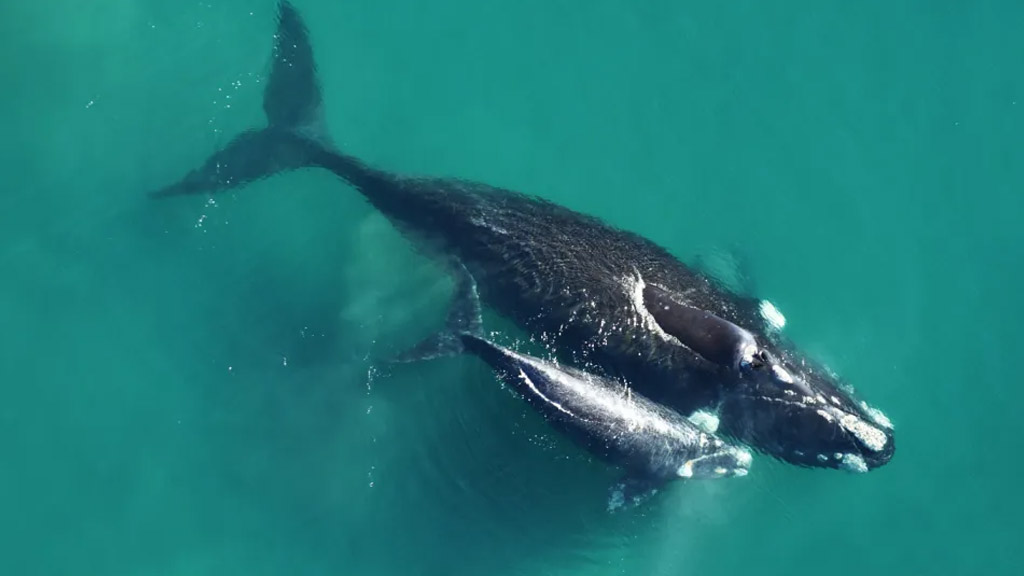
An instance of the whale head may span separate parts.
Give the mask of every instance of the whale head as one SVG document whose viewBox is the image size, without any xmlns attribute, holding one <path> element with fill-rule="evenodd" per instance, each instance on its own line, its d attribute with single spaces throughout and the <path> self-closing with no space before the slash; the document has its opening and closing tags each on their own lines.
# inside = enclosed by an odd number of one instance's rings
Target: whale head
<svg viewBox="0 0 1024 576">
<path fill-rule="evenodd" d="M 719 415 L 722 433 L 781 460 L 810 467 L 838 468 L 862 472 L 887 464 L 894 452 L 892 428 L 885 417 L 855 401 L 826 370 L 803 357 L 778 334 L 785 320 L 772 305 L 762 301 L 758 318 L 745 318 L 744 327 L 723 315 L 686 302 L 681 295 L 659 286 L 645 283 L 642 279 L 634 285 L 634 304 L 651 326 L 669 341 L 700 357 L 713 368 L 709 379 L 719 396 Z"/>
<path fill-rule="evenodd" d="M 806 360 L 796 362 L 790 357 L 761 348 L 746 356 L 734 387 L 723 394 L 720 406 L 720 432 L 781 460 L 806 467 L 833 468 L 857 472 L 865 472 L 881 467 L 890 461 L 895 450 L 892 426 L 886 417 L 863 402 L 858 402 L 840 384 L 837 378 Z"/>
</svg>

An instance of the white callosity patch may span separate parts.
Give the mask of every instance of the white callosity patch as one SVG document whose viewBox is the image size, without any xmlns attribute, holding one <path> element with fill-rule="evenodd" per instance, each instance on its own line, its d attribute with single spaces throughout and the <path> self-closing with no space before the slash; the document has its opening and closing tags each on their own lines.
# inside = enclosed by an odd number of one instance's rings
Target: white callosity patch
<svg viewBox="0 0 1024 576">
<path fill-rule="evenodd" d="M 752 364 L 755 355 L 758 351 L 757 344 L 751 343 L 744 347 L 741 353 L 741 363 L 748 365 Z"/>
<path fill-rule="evenodd" d="M 690 478 L 694 475 L 693 468 L 693 460 L 689 460 L 682 465 L 679 469 L 677 473 L 680 477 L 685 478 Z"/>
<path fill-rule="evenodd" d="M 886 436 L 882 431 L 854 415 L 847 413 L 827 404 L 824 398 L 819 396 L 817 401 L 823 405 L 816 412 L 829 422 L 837 421 L 842 428 L 853 435 L 866 447 L 873 451 L 878 452 L 884 449 L 888 440 Z M 808 403 L 808 398 L 804 397 L 805 403 L 815 404 L 813 398 Z"/>
<path fill-rule="evenodd" d="M 847 453 L 840 455 L 840 466 L 845 470 L 858 473 L 864 473 L 868 472 L 868 467 L 863 457 L 859 455 Z"/>
<path fill-rule="evenodd" d="M 887 440 L 886 435 L 881 431 L 856 416 L 849 414 L 843 414 L 840 418 L 840 425 L 846 430 L 855 436 L 863 445 L 876 452 L 880 451 L 886 446 Z"/>
<path fill-rule="evenodd" d="M 748 467 L 751 465 L 753 457 L 751 453 L 748 450 L 742 449 L 738 451 L 736 457 L 737 463 L 744 467 Z"/>
<path fill-rule="evenodd" d="M 710 434 L 715 433 L 719 427 L 720 421 L 718 416 L 710 412 L 702 410 L 699 410 L 688 417 L 688 419 L 701 429 Z"/>
<path fill-rule="evenodd" d="M 762 300 L 760 303 L 760 312 L 762 316 L 774 330 L 780 330 L 786 325 L 786 320 L 784 316 L 773 303 L 767 300 Z"/>
</svg>

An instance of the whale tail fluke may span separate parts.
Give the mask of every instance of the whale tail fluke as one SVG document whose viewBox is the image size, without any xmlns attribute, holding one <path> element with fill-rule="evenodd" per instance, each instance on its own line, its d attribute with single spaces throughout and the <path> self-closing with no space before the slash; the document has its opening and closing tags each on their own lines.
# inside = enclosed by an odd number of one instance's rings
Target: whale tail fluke
<svg viewBox="0 0 1024 576">
<path fill-rule="evenodd" d="M 268 80 L 263 95 L 263 107 L 267 121 L 266 128 L 248 130 L 238 135 L 222 149 L 214 153 L 200 166 L 175 183 L 150 193 L 151 198 L 196 194 L 212 194 L 272 176 L 277 173 L 318 164 L 335 149 L 326 130 L 322 98 L 313 51 L 306 26 L 297 10 L 286 0 L 281 0 L 279 6 Z"/>
</svg>

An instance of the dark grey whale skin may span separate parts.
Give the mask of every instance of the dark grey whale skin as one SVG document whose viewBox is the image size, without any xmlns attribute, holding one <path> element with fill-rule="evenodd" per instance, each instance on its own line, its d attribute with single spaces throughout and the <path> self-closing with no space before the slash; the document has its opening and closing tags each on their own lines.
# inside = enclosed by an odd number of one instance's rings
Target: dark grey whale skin
<svg viewBox="0 0 1024 576">
<path fill-rule="evenodd" d="M 451 178 L 409 177 L 375 168 L 335 148 L 324 128 L 322 98 L 308 32 L 297 10 L 288 2 L 281 2 L 264 104 L 267 127 L 245 131 L 178 182 L 151 193 L 155 197 L 218 193 L 287 170 L 311 167 L 326 168 L 356 189 L 425 254 L 443 259 L 458 258 L 478 282 L 482 301 L 565 358 L 590 370 L 626 381 L 645 397 L 688 415 L 697 410 L 717 411 L 721 422 L 719 433 L 797 466 L 870 470 L 886 464 L 895 453 L 893 430 L 845 386 L 768 325 L 755 298 L 735 294 L 646 238 L 541 198 L 481 183 Z M 739 349 L 752 340 L 765 355 L 757 366 L 739 365 Z M 774 363 L 786 370 L 793 382 L 778 378 L 770 368 Z"/>
</svg>

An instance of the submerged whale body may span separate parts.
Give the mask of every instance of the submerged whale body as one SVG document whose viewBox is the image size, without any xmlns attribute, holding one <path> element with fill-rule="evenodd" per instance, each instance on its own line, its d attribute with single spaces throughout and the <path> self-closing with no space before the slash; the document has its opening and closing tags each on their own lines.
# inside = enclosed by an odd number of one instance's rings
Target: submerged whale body
<svg viewBox="0 0 1024 576">
<path fill-rule="evenodd" d="M 612 488 L 609 508 L 638 505 L 669 483 L 679 479 L 698 480 L 747 476 L 752 462 L 750 451 L 727 443 L 680 414 L 631 391 L 619 381 L 508 349 L 484 337 L 477 286 L 464 267 L 457 264 L 451 267 L 455 280 L 455 289 L 445 328 L 394 359 L 403 362 L 464 354 L 474 356 L 488 365 L 504 383 L 538 413 L 556 430 L 593 456 L 622 470 L 622 481 Z"/>
<path fill-rule="evenodd" d="M 324 130 L 322 99 L 309 37 L 299 14 L 290 3 L 282 1 L 264 105 L 268 126 L 241 134 L 180 181 L 151 194 L 157 197 L 217 193 L 288 169 L 325 167 L 357 190 L 399 230 L 428 255 L 459 260 L 477 282 L 483 302 L 572 361 L 627 382 L 637 393 L 686 415 L 698 410 L 718 412 L 720 433 L 781 460 L 801 466 L 867 471 L 886 464 L 894 454 L 894 435 L 888 420 L 849 393 L 836 379 L 775 330 L 757 299 L 735 294 L 645 238 L 541 198 L 461 179 L 408 177 L 378 169 L 336 149 Z"/>
</svg>

